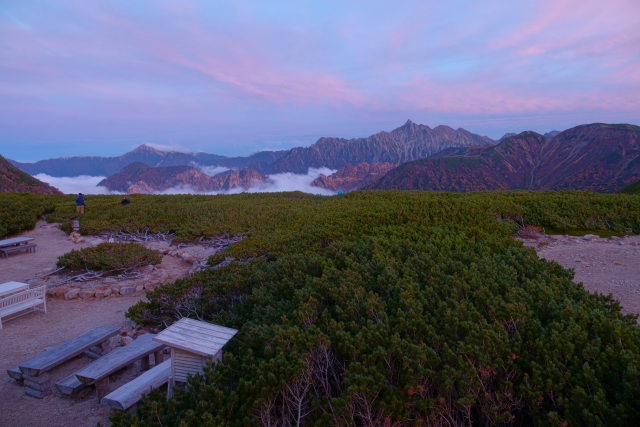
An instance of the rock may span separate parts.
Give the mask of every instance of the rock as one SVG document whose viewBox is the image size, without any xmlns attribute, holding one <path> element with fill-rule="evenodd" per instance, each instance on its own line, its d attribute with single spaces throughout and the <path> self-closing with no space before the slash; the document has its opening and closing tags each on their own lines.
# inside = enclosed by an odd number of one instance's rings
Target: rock
<svg viewBox="0 0 640 427">
<path fill-rule="evenodd" d="M 138 285 L 135 287 L 135 291 L 137 292 L 141 292 L 140 291 L 144 290 L 144 285 Z"/>
<path fill-rule="evenodd" d="M 126 336 L 122 336 L 120 340 L 121 346 L 124 346 L 130 344 L 133 340 L 133 338 L 125 335 Z"/>
<path fill-rule="evenodd" d="M 64 295 L 64 299 L 67 300 L 74 299 L 78 297 L 80 291 L 76 288 L 72 288 L 72 289 L 65 293 Z"/>
<path fill-rule="evenodd" d="M 103 298 L 108 296 L 111 295 L 112 291 L 111 288 L 106 288 L 108 289 L 96 290 L 95 292 L 95 296 L 98 298 Z"/>
<path fill-rule="evenodd" d="M 122 295 L 126 295 L 134 293 L 136 290 L 136 288 L 132 286 L 125 286 L 121 287 L 119 292 L 121 296 Z"/>
<path fill-rule="evenodd" d="M 146 273 L 150 273 L 154 271 L 155 269 L 156 268 L 152 265 L 147 265 L 142 268 L 142 271 Z"/>
<path fill-rule="evenodd" d="M 87 299 L 95 297 L 95 291 L 93 290 L 84 289 L 79 291 L 79 295 L 78 296 L 82 299 Z"/>
<path fill-rule="evenodd" d="M 69 288 L 65 286 L 56 286 L 58 287 L 49 288 L 48 291 L 48 295 L 49 293 L 52 297 L 59 298 L 64 298 L 64 296 L 69 290 Z"/>
</svg>

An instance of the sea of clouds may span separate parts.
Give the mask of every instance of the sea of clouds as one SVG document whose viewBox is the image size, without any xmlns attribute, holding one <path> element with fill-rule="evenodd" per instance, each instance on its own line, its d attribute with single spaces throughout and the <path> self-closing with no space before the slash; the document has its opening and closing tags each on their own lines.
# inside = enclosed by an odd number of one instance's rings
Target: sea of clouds
<svg viewBox="0 0 640 427">
<path fill-rule="evenodd" d="M 268 175 L 269 181 L 258 185 L 249 189 L 237 188 L 229 191 L 204 193 L 196 191 L 188 187 L 175 187 L 156 194 L 235 194 L 245 192 L 253 193 L 264 192 L 275 192 L 298 191 L 321 195 L 332 195 L 336 192 L 311 185 L 312 181 L 318 178 L 320 174 L 329 175 L 336 171 L 328 168 L 310 168 L 307 174 L 284 173 Z M 106 177 L 92 176 L 62 177 L 53 177 L 46 174 L 36 174 L 36 178 L 57 188 L 65 194 L 81 193 L 86 194 L 121 194 L 117 192 L 112 192 L 103 187 L 96 185 Z M 206 167 L 201 168 L 203 172 L 213 176 L 229 169 L 218 167 Z"/>
</svg>

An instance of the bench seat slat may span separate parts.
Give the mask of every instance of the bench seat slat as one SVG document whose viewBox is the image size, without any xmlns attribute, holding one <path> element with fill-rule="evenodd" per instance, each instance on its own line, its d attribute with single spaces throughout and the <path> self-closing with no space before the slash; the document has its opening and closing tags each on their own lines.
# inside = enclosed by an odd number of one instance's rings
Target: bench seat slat
<svg viewBox="0 0 640 427">
<path fill-rule="evenodd" d="M 41 353 L 20 364 L 19 367 L 22 372 L 32 376 L 36 376 L 53 368 L 69 360 L 82 353 L 91 347 L 99 344 L 105 341 L 119 332 L 119 328 L 114 326 L 106 325 L 102 325 L 91 329 L 82 334 L 55 347 Z"/>
<path fill-rule="evenodd" d="M 20 304 L 11 305 L 0 310 L 0 316 L 2 317 L 36 306 L 44 303 L 43 299 L 38 298 L 19 303 Z"/>
<path fill-rule="evenodd" d="M 168 359 L 110 393 L 101 400 L 101 404 L 114 408 L 125 411 L 139 401 L 143 396 L 151 390 L 158 388 L 167 383 L 171 373 L 171 359 Z"/>
<path fill-rule="evenodd" d="M 155 334 L 144 334 L 139 337 L 128 345 L 117 348 L 86 366 L 82 368 L 75 373 L 79 380 L 87 384 L 92 384 L 106 378 L 113 373 L 129 365 L 135 361 L 151 354 L 163 348 L 164 344 L 158 343 L 152 340 Z"/>
</svg>

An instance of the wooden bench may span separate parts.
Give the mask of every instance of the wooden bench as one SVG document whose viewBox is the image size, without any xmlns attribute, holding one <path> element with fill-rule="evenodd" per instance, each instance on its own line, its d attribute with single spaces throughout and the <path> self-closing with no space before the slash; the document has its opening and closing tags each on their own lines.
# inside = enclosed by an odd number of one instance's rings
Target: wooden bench
<svg viewBox="0 0 640 427">
<path fill-rule="evenodd" d="M 7 258 L 9 254 L 25 251 L 26 252 L 35 252 L 37 244 L 33 243 L 19 245 L 4 247 L 0 248 L 0 254 L 6 258 Z"/>
<path fill-rule="evenodd" d="M 108 394 L 101 400 L 101 404 L 123 411 L 128 409 L 136 403 L 147 393 L 152 390 L 160 387 L 168 382 L 171 372 L 171 358 L 151 368 L 136 378 Z"/>
<path fill-rule="evenodd" d="M 91 329 L 78 336 L 41 353 L 19 364 L 18 367 L 23 374 L 34 376 L 38 376 L 85 352 L 92 347 L 103 343 L 119 332 L 119 328 L 114 326 L 102 325 Z"/>
<path fill-rule="evenodd" d="M 128 345 L 117 348 L 74 373 L 78 380 L 83 383 L 89 385 L 94 384 L 96 387 L 98 398 L 102 398 L 109 390 L 109 376 L 114 373 L 132 364 L 138 360 L 143 360 L 143 369 L 148 369 L 148 359 L 144 359 L 154 352 L 157 364 L 162 358 L 162 350 L 165 346 L 163 344 L 153 341 L 154 334 L 144 334 L 139 337 Z"/>
<path fill-rule="evenodd" d="M 34 310 L 39 306 L 44 307 L 38 310 L 46 311 L 46 285 L 34 288 L 24 290 L 6 295 L 0 297 L 0 329 L 2 329 L 2 318 L 14 315 L 14 317 L 21 315 Z"/>
</svg>

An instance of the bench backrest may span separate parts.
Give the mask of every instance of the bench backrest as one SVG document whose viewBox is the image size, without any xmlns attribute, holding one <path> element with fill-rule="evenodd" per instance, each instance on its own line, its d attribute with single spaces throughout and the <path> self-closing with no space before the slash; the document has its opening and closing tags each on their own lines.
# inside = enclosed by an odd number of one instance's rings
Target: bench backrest
<svg viewBox="0 0 640 427">
<path fill-rule="evenodd" d="M 46 285 L 38 287 L 21 291 L 8 295 L 0 297 L 0 311 L 5 308 L 20 304 L 24 302 L 40 298 L 44 299 L 46 292 Z"/>
</svg>

